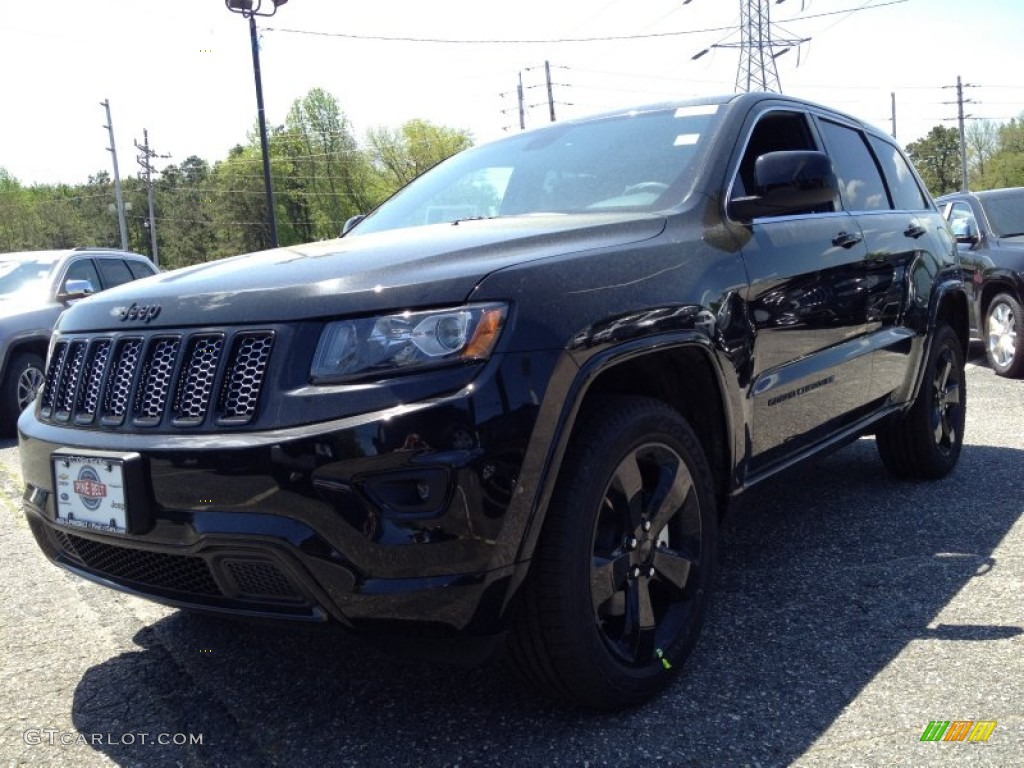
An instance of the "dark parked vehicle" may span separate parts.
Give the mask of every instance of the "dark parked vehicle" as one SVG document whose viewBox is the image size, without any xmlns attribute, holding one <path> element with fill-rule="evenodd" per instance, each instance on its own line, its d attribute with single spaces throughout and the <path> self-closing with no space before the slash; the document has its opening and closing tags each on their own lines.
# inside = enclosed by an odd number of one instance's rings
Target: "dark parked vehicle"
<svg viewBox="0 0 1024 768">
<path fill-rule="evenodd" d="M 155 273 L 156 269 L 146 257 L 136 254 L 106 249 L 65 249 L 0 254 L 0 433 L 13 434 L 18 416 L 35 398 L 44 380 L 44 362 L 52 329 L 60 313 L 72 303 L 93 293 Z"/>
<path fill-rule="evenodd" d="M 554 125 L 465 151 L 426 173 L 334 241 L 285 248 L 188 268 L 86 301 L 62 315 L 39 402 L 19 423 L 27 518 L 42 549 L 55 563 L 93 581 L 188 609 L 301 622 L 335 622 L 358 632 L 457 655 L 506 643 L 513 662 L 542 690 L 589 707 L 613 709 L 641 703 L 669 682 L 693 648 L 708 606 L 721 516 L 732 499 L 750 486 L 827 450 L 874 432 L 883 463 L 898 476 L 937 479 L 955 467 L 961 448 L 965 415 L 964 355 L 968 340 L 967 302 L 951 233 L 902 153 L 887 135 L 828 109 L 772 93 L 651 106 Z"/>
<path fill-rule="evenodd" d="M 1024 218 L 1024 188 L 1007 188 L 975 192 L 954 193 L 941 197 L 936 201 L 949 223 L 957 242 L 970 302 L 970 315 L 972 335 L 983 340 L 989 364 L 998 375 L 1009 377 L 1024 377 Z"/>
</svg>

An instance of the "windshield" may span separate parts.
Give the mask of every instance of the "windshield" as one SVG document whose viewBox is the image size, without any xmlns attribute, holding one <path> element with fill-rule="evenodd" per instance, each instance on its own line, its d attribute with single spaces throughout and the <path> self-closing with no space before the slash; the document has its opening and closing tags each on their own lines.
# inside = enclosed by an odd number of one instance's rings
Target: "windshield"
<svg viewBox="0 0 1024 768">
<path fill-rule="evenodd" d="M 986 197 L 983 202 L 989 222 L 995 235 L 999 237 L 1007 237 L 1024 235 L 1024 190 L 1009 194 Z"/>
<path fill-rule="evenodd" d="M 0 260 L 0 300 L 25 299 L 34 298 L 45 293 L 47 282 L 53 263 L 49 262 L 14 260 Z"/>
<path fill-rule="evenodd" d="M 470 219 L 541 213 L 606 212 L 610 210 L 654 211 L 674 206 L 688 194 L 695 162 L 717 119 L 717 105 L 700 105 L 625 114 L 573 123 L 563 123 L 466 150 L 419 177 L 356 226 L 354 234 Z"/>
</svg>

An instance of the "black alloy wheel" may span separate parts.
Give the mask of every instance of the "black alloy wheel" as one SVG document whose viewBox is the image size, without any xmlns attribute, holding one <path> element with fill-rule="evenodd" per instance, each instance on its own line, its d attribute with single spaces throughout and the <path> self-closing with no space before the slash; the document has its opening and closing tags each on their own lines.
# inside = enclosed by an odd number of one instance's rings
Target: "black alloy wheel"
<svg viewBox="0 0 1024 768">
<path fill-rule="evenodd" d="M 587 409 L 571 441 L 525 589 L 523 611 L 512 635 L 512 659 L 533 683 L 548 693 L 588 708 L 619 710 L 646 701 L 671 680 L 693 648 L 709 602 L 717 535 L 717 517 L 709 467 L 695 435 L 681 415 L 659 401 L 636 397 L 603 398 Z"/>
<path fill-rule="evenodd" d="M 937 479 L 951 471 L 957 462 L 962 448 L 966 409 L 966 385 L 963 350 L 955 332 L 948 326 L 940 326 L 934 336 L 923 381 L 915 402 L 907 413 L 881 427 L 875 437 L 879 453 L 887 469 L 897 476 L 918 479 Z"/>
</svg>

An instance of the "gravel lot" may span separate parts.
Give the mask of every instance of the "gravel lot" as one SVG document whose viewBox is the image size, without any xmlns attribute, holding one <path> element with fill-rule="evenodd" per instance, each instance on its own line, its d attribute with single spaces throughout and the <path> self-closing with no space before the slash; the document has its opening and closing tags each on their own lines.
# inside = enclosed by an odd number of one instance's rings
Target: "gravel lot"
<svg viewBox="0 0 1024 768">
<path fill-rule="evenodd" d="M 462 670 L 396 659 L 343 635 L 262 628 L 199 618 L 110 591 L 71 576 L 44 561 L 21 515 L 17 449 L 10 440 L 0 446 L 0 767 L 5 766 L 779 766 L 1024 765 L 1024 382 L 998 379 L 976 359 L 969 365 L 967 445 L 956 473 L 937 484 L 910 484 L 888 478 L 869 438 L 752 493 L 723 546 L 716 601 L 698 650 L 668 694 L 640 709 L 613 716 L 568 710 L 538 698 L 498 662 L 482 669 Z M 931 720 L 995 720 L 998 724 L 986 743 L 919 741 Z"/>
</svg>

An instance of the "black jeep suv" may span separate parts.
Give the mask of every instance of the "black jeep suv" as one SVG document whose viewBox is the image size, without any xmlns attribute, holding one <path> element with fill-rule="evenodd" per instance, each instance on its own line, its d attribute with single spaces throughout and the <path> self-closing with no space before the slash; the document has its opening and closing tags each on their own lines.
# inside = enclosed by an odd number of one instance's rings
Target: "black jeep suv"
<svg viewBox="0 0 1024 768">
<path fill-rule="evenodd" d="M 557 696 L 605 710 L 636 704 L 663 687 L 694 646 L 709 602 L 720 516 L 731 498 L 770 475 L 871 432 L 886 466 L 899 476 L 938 478 L 953 469 L 961 449 L 965 414 L 964 351 L 968 341 L 967 303 L 952 237 L 916 174 L 891 139 L 845 115 L 776 94 L 745 94 L 640 108 L 547 127 L 465 151 L 425 174 L 334 241 L 283 248 L 189 268 L 92 298 L 63 314 L 49 352 L 44 391 L 19 423 L 27 518 L 42 549 L 57 565 L 102 584 L 188 609 L 303 622 L 333 622 L 366 634 L 454 648 L 501 638 L 526 677 Z"/>
</svg>

